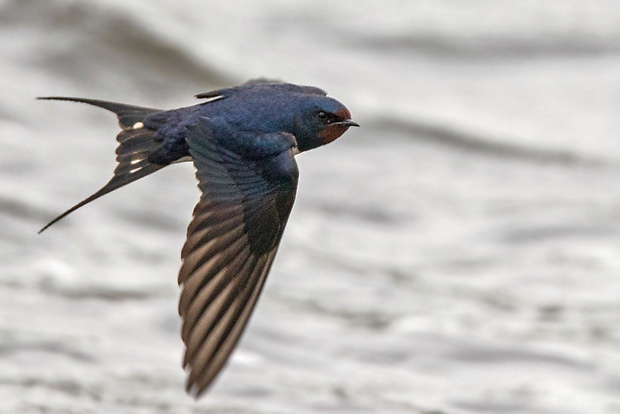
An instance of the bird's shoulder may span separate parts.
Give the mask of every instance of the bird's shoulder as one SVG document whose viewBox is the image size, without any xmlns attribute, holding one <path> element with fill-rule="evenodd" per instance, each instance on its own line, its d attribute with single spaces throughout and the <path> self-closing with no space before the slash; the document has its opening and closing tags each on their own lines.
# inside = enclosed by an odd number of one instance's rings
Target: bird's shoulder
<svg viewBox="0 0 620 414">
<path fill-rule="evenodd" d="M 240 130 L 227 122 L 224 118 L 212 118 L 200 117 L 196 122 L 187 127 L 187 143 L 189 147 L 189 151 L 199 172 L 199 176 L 204 176 L 204 183 L 208 182 L 207 176 L 217 170 L 221 170 L 234 179 L 241 188 L 251 189 L 250 183 L 257 183 L 255 179 L 259 178 L 270 185 L 283 186 L 288 188 L 297 186 L 298 169 L 294 157 L 293 148 L 297 145 L 294 135 L 284 132 L 267 132 L 261 133 Z"/>
<path fill-rule="evenodd" d="M 202 130 L 203 136 L 192 134 L 192 138 L 188 139 L 188 144 L 191 146 L 199 145 L 205 141 L 211 141 L 214 145 L 233 152 L 243 158 L 250 160 L 257 160 L 274 156 L 291 149 L 297 145 L 296 139 L 292 134 L 281 131 L 273 131 L 257 129 L 246 129 L 239 125 L 231 122 L 225 117 L 220 116 L 212 117 L 208 117 L 200 116 L 186 128 L 193 130 Z"/>
</svg>

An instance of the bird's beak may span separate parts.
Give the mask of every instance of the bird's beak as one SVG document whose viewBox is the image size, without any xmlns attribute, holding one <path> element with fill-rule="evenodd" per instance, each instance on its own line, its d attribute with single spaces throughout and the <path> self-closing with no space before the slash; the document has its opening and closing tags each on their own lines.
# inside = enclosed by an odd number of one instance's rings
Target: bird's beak
<svg viewBox="0 0 620 414">
<path fill-rule="evenodd" d="M 336 124 L 348 127 L 359 127 L 360 125 L 356 122 L 350 119 L 339 122 Z"/>
</svg>

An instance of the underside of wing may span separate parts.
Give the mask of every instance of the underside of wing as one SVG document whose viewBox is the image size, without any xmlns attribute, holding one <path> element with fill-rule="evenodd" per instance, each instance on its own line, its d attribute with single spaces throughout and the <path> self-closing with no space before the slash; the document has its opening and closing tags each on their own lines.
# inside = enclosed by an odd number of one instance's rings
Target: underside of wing
<svg viewBox="0 0 620 414">
<path fill-rule="evenodd" d="M 201 119 L 196 126 L 189 128 L 187 138 L 194 161 L 203 195 L 194 212 L 194 217 L 188 229 L 187 240 L 182 252 L 183 264 L 178 277 L 182 288 L 178 311 L 183 319 L 182 338 L 187 347 L 183 366 L 188 370 L 187 390 L 197 397 L 208 387 L 225 363 L 238 341 L 256 303 L 274 258 L 294 200 L 297 180 L 297 168 L 292 155 L 284 154 L 281 162 L 290 164 L 280 169 L 282 177 L 271 171 L 269 177 L 263 176 L 264 167 L 282 154 L 273 154 L 266 159 L 252 160 L 245 159 L 218 144 L 206 119 Z"/>
</svg>

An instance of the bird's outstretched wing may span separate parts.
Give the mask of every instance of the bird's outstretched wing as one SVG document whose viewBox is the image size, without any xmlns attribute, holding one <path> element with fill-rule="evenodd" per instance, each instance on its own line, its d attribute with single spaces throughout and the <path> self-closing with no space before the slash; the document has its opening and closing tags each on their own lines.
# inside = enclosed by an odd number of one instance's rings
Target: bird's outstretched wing
<svg viewBox="0 0 620 414">
<path fill-rule="evenodd" d="M 183 264 L 179 276 L 179 284 L 183 286 L 178 310 L 183 320 L 182 338 L 186 346 L 184 365 L 188 371 L 187 391 L 197 397 L 207 388 L 225 363 L 236 344 L 251 314 L 274 258 L 295 198 L 298 172 L 292 149 L 296 142 L 292 135 L 285 133 L 266 134 L 255 141 L 257 145 L 268 142 L 267 150 L 264 144 L 256 150 L 257 157 L 251 157 L 247 147 L 243 155 L 214 138 L 210 120 L 201 117 L 195 125 L 188 127 L 186 137 L 196 168 L 202 196 L 193 213 L 193 219 L 188 228 L 187 239 L 182 251 Z"/>
<path fill-rule="evenodd" d="M 272 79 L 258 78 L 237 86 L 210 91 L 195 95 L 196 98 L 203 99 L 225 98 L 231 95 L 242 91 L 246 91 L 252 89 L 259 89 L 263 88 L 278 89 L 290 93 L 297 93 L 327 96 L 326 92 L 316 87 L 291 84 Z"/>
<path fill-rule="evenodd" d="M 163 168 L 163 166 L 148 162 L 148 156 L 161 145 L 161 141 L 156 138 L 155 131 L 145 128 L 142 122 L 146 116 L 161 111 L 157 109 L 91 99 L 64 97 L 44 97 L 37 99 L 50 100 L 60 100 L 85 103 L 106 109 L 116 114 L 122 129 L 116 138 L 119 143 L 116 151 L 118 164 L 110 181 L 99 190 L 55 218 L 39 231 L 40 233 L 69 214 L 88 203 L 112 191 Z"/>
</svg>

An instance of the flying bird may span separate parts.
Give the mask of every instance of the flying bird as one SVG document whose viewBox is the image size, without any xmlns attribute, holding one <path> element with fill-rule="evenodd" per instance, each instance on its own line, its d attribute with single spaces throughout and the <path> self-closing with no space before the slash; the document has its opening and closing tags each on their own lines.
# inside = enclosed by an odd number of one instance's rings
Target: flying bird
<svg viewBox="0 0 620 414">
<path fill-rule="evenodd" d="M 197 398 L 206 390 L 223 367 L 238 341 L 254 308 L 275 256 L 294 202 L 298 180 L 298 169 L 294 155 L 330 143 L 346 132 L 349 127 L 357 127 L 346 107 L 319 88 L 262 80 L 255 80 L 238 86 L 204 93 L 195 96 L 209 100 L 196 105 L 172 110 L 163 110 L 98 100 L 68 97 L 44 97 L 39 99 L 81 102 L 103 108 L 116 114 L 122 131 L 117 135 L 117 166 L 111 180 L 99 190 L 49 222 L 39 233 L 77 209 L 110 192 L 177 162 L 193 161 L 202 194 L 194 210 L 181 255 L 183 262 L 177 279 L 181 288 L 179 311 L 182 321 L 181 337 L 186 347 L 183 365 L 188 373 L 186 391 Z"/>
</svg>

